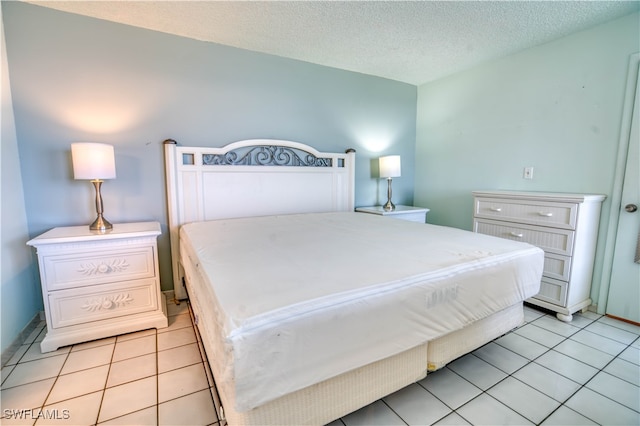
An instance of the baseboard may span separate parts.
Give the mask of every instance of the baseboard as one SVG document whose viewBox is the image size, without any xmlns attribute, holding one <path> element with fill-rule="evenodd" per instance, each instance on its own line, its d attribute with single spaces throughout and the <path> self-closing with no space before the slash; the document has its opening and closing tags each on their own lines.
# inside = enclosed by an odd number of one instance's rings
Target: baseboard
<svg viewBox="0 0 640 426">
<path fill-rule="evenodd" d="M 1 365 L 3 366 L 11 359 L 18 349 L 37 327 L 44 318 L 44 311 L 37 312 L 32 319 L 23 329 L 17 336 L 11 344 L 2 352 L 1 357 Z"/>
<path fill-rule="evenodd" d="M 168 291 L 163 291 L 161 292 L 165 295 L 167 302 L 176 303 L 175 298 L 175 294 L 174 290 L 166 290 Z"/>
</svg>

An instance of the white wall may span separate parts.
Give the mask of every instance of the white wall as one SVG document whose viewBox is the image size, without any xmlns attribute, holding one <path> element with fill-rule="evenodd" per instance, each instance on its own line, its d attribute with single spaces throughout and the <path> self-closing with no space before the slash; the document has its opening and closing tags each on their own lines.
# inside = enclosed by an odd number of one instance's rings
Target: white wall
<svg viewBox="0 0 640 426">
<path fill-rule="evenodd" d="M 472 191 L 479 189 L 507 189 L 611 194 L 613 186 L 628 62 L 631 54 L 640 50 L 639 13 L 622 18 L 507 57 L 420 87 L 418 91 L 415 203 L 431 209 L 428 218 L 432 223 L 470 229 L 472 225 Z M 610 201 L 604 203 L 592 293 L 592 299 L 597 300 Z M 534 180 L 522 179 L 524 166 L 534 166 Z"/>
</svg>

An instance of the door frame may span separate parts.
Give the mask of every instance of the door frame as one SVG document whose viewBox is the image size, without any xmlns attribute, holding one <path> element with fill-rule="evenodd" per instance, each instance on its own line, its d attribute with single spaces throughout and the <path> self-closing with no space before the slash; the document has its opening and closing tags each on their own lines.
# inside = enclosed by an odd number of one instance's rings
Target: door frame
<svg viewBox="0 0 640 426">
<path fill-rule="evenodd" d="M 601 281 L 597 304 L 597 313 L 605 315 L 611 281 L 615 244 L 617 235 L 625 172 L 634 107 L 636 88 L 639 84 L 640 52 L 630 55 L 624 99 L 623 113 L 621 122 L 616 165 L 612 190 L 608 225 L 607 229 Z"/>
</svg>

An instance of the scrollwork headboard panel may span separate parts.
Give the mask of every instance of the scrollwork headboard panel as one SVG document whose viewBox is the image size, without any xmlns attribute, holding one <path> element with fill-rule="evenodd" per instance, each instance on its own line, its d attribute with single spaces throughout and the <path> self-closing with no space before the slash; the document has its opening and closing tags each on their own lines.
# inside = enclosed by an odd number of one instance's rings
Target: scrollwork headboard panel
<svg viewBox="0 0 640 426">
<path fill-rule="evenodd" d="M 182 273 L 179 262 L 179 229 L 182 224 L 197 221 L 270 215 L 354 210 L 354 176 L 355 150 L 347 150 L 345 154 L 320 152 L 307 145 L 291 141 L 264 139 L 256 139 L 236 142 L 220 148 L 190 147 L 180 146 L 173 140 L 165 140 L 165 166 L 173 274 L 175 294 L 177 298 L 186 298 L 182 283 Z"/>
</svg>

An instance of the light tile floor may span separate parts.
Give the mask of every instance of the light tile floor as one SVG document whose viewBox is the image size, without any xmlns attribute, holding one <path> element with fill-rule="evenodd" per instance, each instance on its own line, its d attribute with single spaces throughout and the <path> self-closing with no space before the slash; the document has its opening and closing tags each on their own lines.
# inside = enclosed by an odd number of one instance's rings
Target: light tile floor
<svg viewBox="0 0 640 426">
<path fill-rule="evenodd" d="M 526 306 L 524 325 L 429 375 L 423 380 L 336 421 L 330 426 L 381 425 L 541 424 L 546 425 L 640 425 L 640 327 L 590 313 L 575 315 L 572 323 L 559 322 L 554 315 Z M 149 330 L 67 347 L 43 355 L 39 352 L 39 342 L 44 336 L 44 324 L 40 325 L 2 370 L 1 408 L 2 424 L 144 425 L 149 424 L 196 425 L 219 424 L 212 401 L 215 394 L 186 303 L 177 306 L 169 302 L 170 325 L 166 330 Z"/>
<path fill-rule="evenodd" d="M 169 327 L 158 330 L 153 329 L 61 348 L 54 352 L 41 354 L 39 344 L 46 332 L 46 324 L 41 323 L 6 365 L 2 367 L 2 385 L 0 397 L 2 424 L 23 424 L 38 425 L 59 424 L 82 425 L 199 425 L 218 424 L 212 396 L 211 381 L 192 322 L 187 302 L 177 305 L 168 302 Z"/>
</svg>

